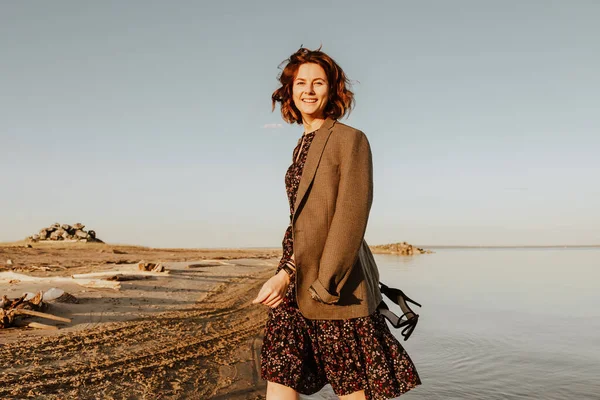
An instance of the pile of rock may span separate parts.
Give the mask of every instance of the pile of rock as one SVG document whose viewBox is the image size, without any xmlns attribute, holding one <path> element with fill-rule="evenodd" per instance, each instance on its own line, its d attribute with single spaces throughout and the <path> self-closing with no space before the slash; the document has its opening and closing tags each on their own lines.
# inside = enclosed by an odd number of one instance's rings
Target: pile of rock
<svg viewBox="0 0 600 400">
<path fill-rule="evenodd" d="M 387 244 L 383 245 L 371 246 L 372 253 L 388 254 L 411 255 L 419 254 L 432 253 L 432 250 L 425 250 L 421 248 L 416 247 L 406 242 L 399 243 L 395 243 Z"/>
<path fill-rule="evenodd" d="M 92 230 L 84 231 L 85 225 L 78 223 L 72 225 L 55 223 L 49 227 L 41 229 L 38 234 L 35 234 L 26 238 L 34 242 L 43 241 L 62 241 L 85 242 L 95 242 L 104 243 L 96 237 L 96 232 Z"/>
</svg>

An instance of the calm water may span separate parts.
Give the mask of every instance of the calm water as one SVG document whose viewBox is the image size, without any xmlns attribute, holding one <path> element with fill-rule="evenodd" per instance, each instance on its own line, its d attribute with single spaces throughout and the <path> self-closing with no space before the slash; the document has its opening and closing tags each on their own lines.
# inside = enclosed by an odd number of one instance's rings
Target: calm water
<svg viewBox="0 0 600 400">
<path fill-rule="evenodd" d="M 423 381 L 421 386 L 404 395 L 400 399 L 499 399 L 600 399 L 600 248 L 580 249 L 467 249 L 437 250 L 436 254 L 407 257 L 382 255 L 376 256 L 383 282 L 400 288 L 422 305 L 419 323 L 413 335 L 407 342 L 401 341 L 415 363 Z M 328 386 L 317 395 L 300 397 L 304 399 L 332 399 L 332 389 Z"/>
</svg>

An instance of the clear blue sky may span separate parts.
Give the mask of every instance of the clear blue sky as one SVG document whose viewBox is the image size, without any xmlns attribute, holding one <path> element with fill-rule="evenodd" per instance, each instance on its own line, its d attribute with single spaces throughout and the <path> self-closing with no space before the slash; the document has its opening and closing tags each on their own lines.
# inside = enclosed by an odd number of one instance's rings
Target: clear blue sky
<svg viewBox="0 0 600 400">
<path fill-rule="evenodd" d="M 19 240 L 50 224 L 82 222 L 108 242 L 156 246 L 207 247 L 279 246 L 289 219 L 283 177 L 302 127 L 283 124 L 278 111 L 271 112 L 270 95 L 277 86 L 278 65 L 301 45 L 324 48 L 355 81 L 356 109 L 344 122 L 364 131 L 370 140 L 374 159 L 374 200 L 366 238 L 372 244 L 403 241 L 419 244 L 479 245 L 600 244 L 600 1 L 441 1 L 338 1 L 104 1 L 0 2 L 0 241 Z"/>
</svg>

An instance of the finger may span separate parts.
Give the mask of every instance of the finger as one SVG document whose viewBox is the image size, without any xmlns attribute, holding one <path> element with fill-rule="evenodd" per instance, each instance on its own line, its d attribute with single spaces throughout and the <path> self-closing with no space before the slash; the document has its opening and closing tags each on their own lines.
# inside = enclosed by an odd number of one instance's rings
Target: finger
<svg viewBox="0 0 600 400">
<path fill-rule="evenodd" d="M 269 294 L 262 302 L 263 304 L 268 305 L 272 303 L 276 298 L 278 296 L 277 292 L 273 291 L 269 293 Z"/>
<path fill-rule="evenodd" d="M 259 292 L 257 296 L 253 301 L 253 303 L 262 303 L 268 296 L 270 292 L 263 287 Z"/>
<path fill-rule="evenodd" d="M 271 306 L 272 308 L 276 308 L 277 307 L 282 303 L 283 299 L 280 299 L 280 300 L 276 302 L 276 303 Z"/>
<path fill-rule="evenodd" d="M 271 296 L 269 296 L 264 302 L 263 300 L 263 304 L 269 305 L 269 306 L 281 298 L 281 297 L 278 292 L 274 291 Z"/>
<path fill-rule="evenodd" d="M 273 306 L 281 300 L 281 298 L 282 297 L 278 296 L 277 297 L 273 299 L 267 303 L 264 304 L 270 307 L 275 307 Z"/>
</svg>

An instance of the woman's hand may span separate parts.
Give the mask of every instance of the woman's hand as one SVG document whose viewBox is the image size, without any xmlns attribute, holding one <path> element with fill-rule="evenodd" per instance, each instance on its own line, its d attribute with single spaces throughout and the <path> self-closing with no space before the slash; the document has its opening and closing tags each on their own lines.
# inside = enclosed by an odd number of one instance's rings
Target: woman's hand
<svg viewBox="0 0 600 400">
<path fill-rule="evenodd" d="M 252 303 L 254 304 L 261 303 L 273 308 L 277 307 L 282 302 L 290 282 L 290 277 L 284 270 L 280 270 L 277 274 L 270 278 L 262 287 L 257 296 Z"/>
</svg>

